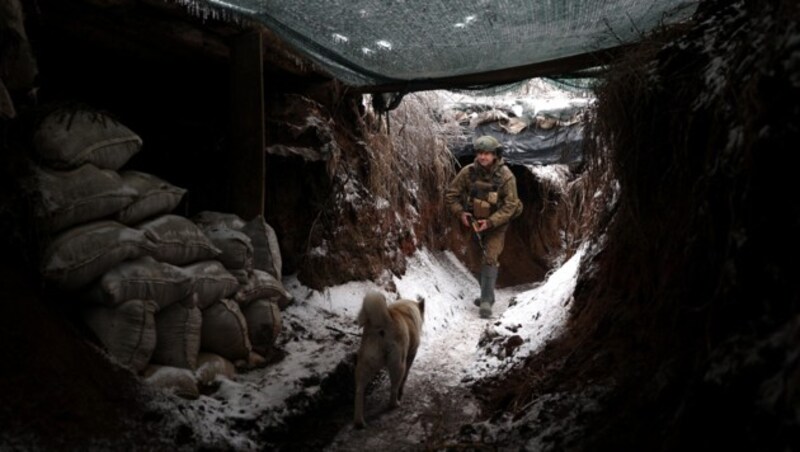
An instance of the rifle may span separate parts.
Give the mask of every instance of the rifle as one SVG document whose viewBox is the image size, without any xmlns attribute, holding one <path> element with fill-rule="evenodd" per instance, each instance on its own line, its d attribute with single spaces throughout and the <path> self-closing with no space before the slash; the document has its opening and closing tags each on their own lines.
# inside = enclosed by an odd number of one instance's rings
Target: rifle
<svg viewBox="0 0 800 452">
<path fill-rule="evenodd" d="M 488 260 L 487 252 L 481 236 L 477 229 L 477 221 L 474 216 L 470 215 L 469 220 L 471 227 L 476 238 L 483 255 L 484 260 Z"/>
</svg>

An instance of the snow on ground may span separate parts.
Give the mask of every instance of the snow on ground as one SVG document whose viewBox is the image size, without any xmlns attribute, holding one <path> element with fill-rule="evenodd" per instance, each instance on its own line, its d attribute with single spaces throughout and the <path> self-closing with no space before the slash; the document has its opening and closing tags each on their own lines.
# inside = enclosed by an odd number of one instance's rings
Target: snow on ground
<svg viewBox="0 0 800 452">
<path fill-rule="evenodd" d="M 478 291 L 478 281 L 451 252 L 418 251 L 408 262 L 406 274 L 400 277 L 387 275 L 397 288 L 397 294 L 389 293 L 373 282 L 352 282 L 318 291 L 305 287 L 293 276 L 284 277 L 284 285 L 295 296 L 295 302 L 283 311 L 283 331 L 276 346 L 287 353 L 282 360 L 265 368 L 238 374 L 234 380 L 221 379 L 219 391 L 192 401 L 160 393 L 153 404 L 168 411 L 167 422 L 189 426 L 203 445 L 241 450 L 257 450 L 262 447 L 260 434 L 281 425 L 289 416 L 300 414 L 319 392 L 321 381 L 356 352 L 360 339 L 355 320 L 364 294 L 369 290 L 383 291 L 391 302 L 398 297 L 425 300 L 425 317 L 420 348 L 408 378 L 405 404 L 387 415 L 378 407 L 388 402 L 388 378 L 383 374 L 367 398 L 367 430 L 358 431 L 346 426 L 335 439 L 328 450 L 345 450 L 363 447 L 382 447 L 400 442 L 408 445 L 419 444 L 432 434 L 433 421 L 425 414 L 449 405 L 464 422 L 475 421 L 478 405 L 470 400 L 465 382 L 475 382 L 500 372 L 536 350 L 563 328 L 579 268 L 582 248 L 546 281 L 534 288 L 505 288 L 497 291 L 493 319 L 480 319 L 472 302 Z M 513 335 L 520 336 L 522 343 L 510 354 L 500 353 L 502 341 Z M 391 426 L 391 434 L 375 436 L 370 425 Z M 491 339 L 485 349 L 477 346 L 483 335 Z M 455 400 L 453 393 L 464 400 Z"/>
<path fill-rule="evenodd" d="M 486 374 L 493 375 L 508 368 L 539 351 L 548 341 L 561 333 L 567 319 L 568 310 L 577 280 L 580 261 L 586 246 L 582 246 L 567 262 L 551 274 L 543 284 L 536 288 L 512 296 L 507 309 L 499 320 L 488 325 L 484 336 L 490 344 L 482 349 L 484 353 L 466 365 L 466 373 L 480 377 Z M 520 338 L 510 343 L 516 345 L 512 348 L 508 346 L 510 338 Z"/>
<path fill-rule="evenodd" d="M 419 295 L 426 299 L 425 326 L 419 352 L 409 374 L 406 390 L 408 396 L 399 409 L 386 414 L 379 406 L 387 404 L 390 384 L 386 377 L 367 398 L 367 423 L 374 423 L 362 432 L 348 426 L 342 429 L 326 451 L 377 450 L 419 450 L 422 443 L 435 450 L 443 439 L 441 431 L 451 431 L 460 426 L 477 420 L 479 409 L 469 390 L 468 384 L 480 384 L 481 379 L 493 376 L 529 354 L 535 352 L 562 330 L 576 282 L 583 247 L 542 284 L 532 289 L 513 287 L 497 290 L 493 317 L 487 320 L 480 318 L 472 301 L 478 292 L 478 281 L 451 253 L 435 254 L 420 251 L 409 264 L 407 274 L 394 282 L 401 294 Z M 508 335 L 511 325 L 524 341 L 515 354 L 499 358 L 493 349 L 477 346 L 483 336 L 489 334 L 497 340 Z M 516 305 L 508 307 L 513 299 Z M 481 427 L 489 431 L 488 424 Z"/>
<path fill-rule="evenodd" d="M 583 252 L 582 248 L 545 281 L 535 286 L 503 288 L 497 291 L 493 319 L 480 319 L 472 302 L 479 290 L 476 278 L 449 252 L 418 251 L 409 261 L 404 276 L 384 275 L 378 282 L 358 281 L 316 291 L 302 285 L 293 274 L 283 278 L 283 284 L 296 300 L 283 311 L 283 330 L 275 346 L 286 354 L 283 359 L 265 368 L 239 373 L 233 380 L 219 379 L 219 390 L 196 400 L 186 400 L 154 390 L 153 405 L 158 410 L 166 411 L 164 422 L 184 431 L 188 427 L 200 445 L 213 448 L 241 450 L 262 450 L 266 439 L 292 418 L 303 414 L 321 396 L 323 383 L 340 369 L 342 363 L 351 363 L 359 344 L 360 333 L 355 321 L 364 294 L 370 290 L 384 291 L 390 301 L 398 297 L 427 300 L 421 345 L 406 386 L 406 398 L 400 408 L 388 413 L 379 408 L 388 402 L 388 376 L 380 375 L 368 396 L 366 410 L 368 429 L 356 431 L 347 422 L 327 450 L 397 449 L 404 445 L 409 449 L 435 436 L 435 431 L 453 427 L 454 422 L 473 423 L 479 414 L 477 402 L 471 399 L 469 386 L 503 371 L 541 348 L 547 340 L 560 332 L 566 319 Z M 513 91 L 493 96 L 478 96 L 441 91 L 431 92 L 443 107 L 461 105 L 490 105 L 507 108 L 519 115 L 587 105 L 594 99 L 577 92 L 564 90 L 544 80 L 534 80 L 525 87 L 523 93 Z M 563 168 L 556 166 L 529 167 L 538 177 L 555 181 L 563 179 Z M 352 416 L 352 401 L 347 401 L 348 406 L 332 416 Z M 450 420 L 450 426 L 436 425 L 443 416 Z M 393 285 L 397 292 L 389 293 L 384 288 Z M 325 254 L 324 247 L 315 251 Z M 376 428 L 384 433 L 375 435 Z"/>
</svg>

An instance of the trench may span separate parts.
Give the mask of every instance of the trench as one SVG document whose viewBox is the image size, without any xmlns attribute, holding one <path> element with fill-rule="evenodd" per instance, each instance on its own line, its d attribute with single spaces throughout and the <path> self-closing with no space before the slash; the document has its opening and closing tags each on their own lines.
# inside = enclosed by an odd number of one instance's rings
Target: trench
<svg viewBox="0 0 800 452">
<path fill-rule="evenodd" d="M 782 64 L 796 43 L 771 38 L 757 53 L 749 45 L 770 34 L 759 29 L 749 35 L 728 24 L 728 30 L 711 30 L 706 36 L 721 35 L 716 53 L 707 54 L 708 44 L 674 47 L 657 58 L 665 85 L 637 86 L 651 74 L 642 71 L 620 78 L 605 107 L 605 132 L 633 134 L 632 140 L 609 141 L 620 155 L 605 156 L 622 168 L 620 184 L 627 189 L 609 236 L 614 246 L 595 259 L 600 272 L 587 277 L 577 294 L 577 314 L 571 330 L 578 339 L 561 342 L 529 363 L 535 369 L 557 368 L 545 381 L 531 379 L 531 370 L 519 369 L 488 386 L 490 412 L 508 412 L 557 392 L 580 391 L 584 381 L 615 384 L 618 395 L 600 413 L 579 412 L 578 424 L 594 424 L 594 429 L 565 442 L 554 440 L 555 450 L 596 446 L 598 450 L 676 450 L 687 446 L 740 447 L 772 446 L 784 451 L 797 428 L 797 414 L 789 412 L 797 400 L 796 324 L 797 290 L 784 263 L 796 247 L 797 203 L 776 207 L 775 193 L 791 193 L 792 165 L 776 165 L 769 155 L 790 155 L 796 139 L 796 66 Z M 227 85 L 226 66 L 143 61 L 133 52 L 108 52 L 107 43 L 45 30 L 50 36 L 39 35 L 40 52 L 46 95 L 68 95 L 117 113 L 163 155 L 148 154 L 170 180 L 199 194 L 189 209 L 219 206 L 224 195 L 213 181 L 223 143 L 224 125 L 228 98 L 206 87 Z M 24 338 L 29 345 L 11 353 L 19 367 L 2 369 L 30 399 L 1 403 L 6 418 L 36 426 L 43 437 L 105 430 L 113 440 L 122 438 L 120 406 L 135 406 L 127 391 L 119 391 L 117 380 L 133 388 L 130 376 L 117 376 L 99 387 L 84 377 L 84 362 L 100 368 L 97 375 L 110 376 L 120 372 L 82 348 L 73 354 L 83 361 L 67 362 L 71 353 L 53 353 L 54 348 L 83 344 L 61 318 L 45 325 L 39 317 L 40 304 L 12 306 L 31 315 L 25 325 L 3 331 L 13 339 Z M 366 445 L 373 430 L 354 432 L 349 429 L 352 400 L 352 365 L 342 364 L 318 384 L 322 387 L 318 399 L 292 401 L 306 410 L 280 427 L 259 432 L 260 440 L 277 448 L 346 450 L 347 445 Z M 437 444 L 440 430 L 459 429 L 460 417 L 450 421 L 443 411 L 455 411 L 444 402 L 463 400 L 465 387 L 456 383 L 441 391 L 431 390 L 440 380 L 425 378 L 425 368 L 446 362 L 421 360 L 409 381 L 409 392 L 421 393 L 420 405 L 386 414 L 380 411 L 386 378 L 377 380 L 370 393 L 376 431 L 387 425 L 401 425 L 397 432 L 423 432 L 419 444 Z M 724 61 L 730 55 L 746 56 L 747 77 L 721 77 L 725 92 L 747 94 L 727 97 L 706 91 L 707 61 Z M 783 10 L 748 6 L 747 12 L 778 16 L 776 30 L 797 18 L 796 7 L 785 0 Z M 561 200 L 543 195 L 536 185 L 519 184 L 542 202 L 529 204 L 526 214 L 535 216 Z M 51 406 L 55 399 L 74 407 L 82 424 L 67 421 L 63 408 L 39 420 L 36 406 Z M 541 225 L 534 219 L 521 223 L 514 240 L 525 240 Z M 557 406 L 540 417 L 546 421 L 569 418 L 570 406 Z M 14 255 L 32 261 L 21 243 L 13 243 Z M 61 399 L 42 395 L 40 384 L 52 388 Z M 185 171 L 183 161 L 193 158 L 199 171 Z M 28 418 L 22 420 L 14 405 L 26 405 Z M 284 73 L 282 89 L 298 89 Z M 47 334 L 71 338 L 51 345 Z M 552 242 L 538 240 L 542 250 L 558 248 Z M 527 437 L 517 437 L 505 444 L 526 445 Z M 698 118 L 695 98 L 707 102 Z M 698 218 L 681 218 L 682 212 L 698 212 Z M 662 168 L 669 168 L 673 177 L 665 182 Z M 706 2 L 724 12 L 723 1 Z M 571 425 L 550 436 L 573 432 Z M 139 441 L 154 432 L 137 431 Z M 751 356 L 769 358 L 753 364 Z M 731 155 L 718 156 L 721 148 Z"/>
<path fill-rule="evenodd" d="M 224 154 L 227 101 L 223 90 L 215 91 L 200 101 L 195 95 L 209 85 L 224 85 L 228 82 L 224 67 L 217 65 L 205 70 L 201 63 L 185 65 L 176 61 L 142 64 L 124 53 L 108 56 L 106 48 L 69 36 L 59 40 L 47 35 L 47 46 L 42 47 L 42 69 L 47 85 L 45 99 L 98 106 L 140 133 L 147 147 L 130 161 L 135 169 L 153 173 L 189 190 L 189 194 L 175 211 L 187 216 L 202 210 L 216 210 L 225 206 L 228 197 Z M 344 361 L 320 381 L 308 382 L 321 388 L 314 398 L 295 397 L 286 402 L 303 413 L 285 419 L 279 426 L 259 429 L 257 421 L 235 421 L 231 427 L 234 431 L 258 430 L 257 440 L 266 447 L 287 450 L 351 450 L 352 445 L 388 447 L 403 446 L 413 450 L 420 442 L 434 444 L 449 432 L 472 420 L 479 409 L 467 386 L 460 384 L 457 368 L 449 369 L 446 363 L 421 353 L 409 378 L 408 405 L 389 413 L 380 410 L 386 403 L 387 379 L 384 375 L 371 385 L 369 415 L 378 418 L 376 427 L 390 433 L 375 439 L 373 429 L 353 431 L 351 427 L 353 388 L 352 362 Z M 332 190 L 323 163 L 306 162 L 297 157 L 268 156 L 267 217 L 280 236 L 285 273 L 298 271 L 302 263 L 296 258 L 304 253 L 310 226 L 327 201 Z M 554 228 L 550 237 L 539 237 L 530 244 L 519 246 L 510 245 L 501 259 L 508 272 L 501 272 L 498 287 L 509 287 L 527 281 L 541 279 L 548 269 L 547 259 L 532 259 L 538 252 L 536 246 L 547 248 L 544 256 L 561 246 Z M 509 232 L 509 243 L 524 244 L 540 229 L 536 219 L 550 207 L 547 193 L 525 167 L 513 166 L 526 211 Z M 460 328 L 469 332 L 468 337 L 452 336 L 460 344 L 472 344 L 457 357 L 461 360 L 477 346 L 483 323 L 474 316 L 471 322 Z M 474 271 L 478 268 L 478 247 L 471 247 L 464 254 L 466 265 Z M 177 443 L 189 445 L 193 442 L 191 429 L 184 425 L 176 433 Z M 67 60 L 68 48 L 88 48 L 75 63 Z M 54 302 L 61 294 L 49 294 L 48 307 L 67 310 Z M 443 238 L 422 237 L 437 246 L 443 246 Z M 445 374 L 427 375 L 437 368 L 448 368 Z M 473 309 L 469 300 L 464 300 L 463 309 Z M 472 408 L 463 413 L 464 400 Z M 339 128 L 356 127 L 344 122 Z M 146 424 L 158 424 L 145 416 Z M 460 244 L 470 241 L 468 233 Z M 442 387 L 440 379 L 450 382 Z M 402 436 L 413 431 L 414 437 Z M 166 79 L 156 74 L 170 74 Z"/>
<path fill-rule="evenodd" d="M 469 297 L 461 300 L 456 308 L 457 321 L 446 326 L 447 332 L 437 334 L 429 330 L 424 334 L 417 358 L 412 366 L 400 407 L 388 410 L 390 383 L 385 369 L 369 384 L 365 408 L 366 428 L 357 430 L 352 424 L 354 388 L 353 375 L 355 355 L 349 355 L 320 385 L 320 392 L 313 402 L 301 401 L 305 405 L 303 414 L 287 420 L 282 428 L 264 430 L 258 435 L 264 446 L 272 450 L 325 450 L 331 452 L 361 450 L 434 450 L 452 443 L 452 434 L 462 429 L 469 429 L 481 413 L 481 406 L 470 386 L 476 383 L 463 372 L 476 356 L 481 336 L 488 323 L 495 321 L 508 306 L 510 299 L 523 287 L 511 287 L 498 290 L 494 317 L 488 321 L 480 318 Z M 429 329 L 442 325 L 427 325 Z"/>
</svg>

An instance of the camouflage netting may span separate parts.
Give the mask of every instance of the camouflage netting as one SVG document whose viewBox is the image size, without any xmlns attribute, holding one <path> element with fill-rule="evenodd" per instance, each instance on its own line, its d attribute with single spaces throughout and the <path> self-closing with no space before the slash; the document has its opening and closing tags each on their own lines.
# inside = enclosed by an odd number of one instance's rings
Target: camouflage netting
<svg viewBox="0 0 800 452">
<path fill-rule="evenodd" d="M 264 24 L 346 84 L 357 86 L 366 86 L 392 82 L 421 80 L 480 73 L 540 63 L 602 50 L 637 41 L 648 31 L 663 23 L 670 23 L 687 17 L 695 8 L 697 2 L 688 0 L 608 0 L 600 2 L 588 0 L 552 0 L 544 1 L 510 0 L 498 2 L 475 1 L 415 0 L 388 2 L 381 0 L 328 1 L 316 0 L 273 1 L 257 0 L 181 0 L 202 15 L 215 15 L 255 21 Z"/>
</svg>

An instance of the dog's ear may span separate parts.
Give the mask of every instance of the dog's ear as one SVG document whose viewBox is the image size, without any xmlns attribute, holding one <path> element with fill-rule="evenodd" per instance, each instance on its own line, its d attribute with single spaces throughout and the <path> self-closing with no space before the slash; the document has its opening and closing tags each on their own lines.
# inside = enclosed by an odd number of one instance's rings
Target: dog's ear
<svg viewBox="0 0 800 452">
<path fill-rule="evenodd" d="M 425 317 L 424 316 L 425 299 L 421 297 L 418 297 L 418 308 L 420 312 L 421 316 Z"/>
</svg>

